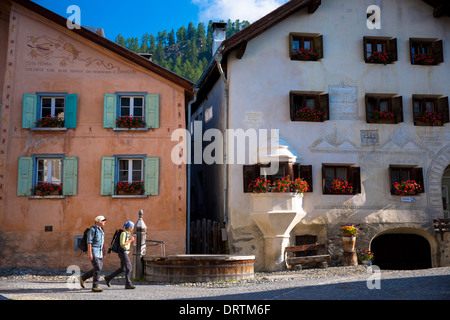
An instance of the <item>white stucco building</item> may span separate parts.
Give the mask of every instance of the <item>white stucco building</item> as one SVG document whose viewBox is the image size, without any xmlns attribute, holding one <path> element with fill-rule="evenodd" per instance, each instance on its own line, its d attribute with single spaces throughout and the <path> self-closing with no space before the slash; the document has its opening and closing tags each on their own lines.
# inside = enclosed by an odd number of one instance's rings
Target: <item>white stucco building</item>
<svg viewBox="0 0 450 320">
<path fill-rule="evenodd" d="M 311 189 L 302 197 L 302 210 L 280 205 L 261 218 L 252 202 L 256 196 L 246 189 L 251 180 L 264 175 L 260 165 L 250 162 L 253 155 L 248 156 L 245 164 L 192 165 L 191 177 L 191 207 L 194 216 L 212 218 L 226 223 L 230 253 L 255 254 L 255 269 L 278 269 L 283 267 L 283 248 L 288 245 L 315 242 L 325 244 L 334 264 L 341 260 L 340 226 L 350 223 L 360 228 L 356 246 L 358 251 L 369 249 L 375 252 L 375 262 L 386 268 L 419 268 L 450 265 L 450 246 L 448 233 L 438 234 L 433 230 L 433 219 L 448 218 L 450 179 L 450 131 L 448 97 L 450 93 L 450 10 L 444 1 L 398 0 L 292 0 L 235 35 L 223 41 L 210 65 L 197 85 L 197 100 L 192 106 L 192 121 L 201 120 L 203 132 L 210 128 L 227 129 L 279 129 L 280 145 L 288 148 L 291 154 L 282 159 L 277 176 L 302 176 L 309 182 Z M 393 183 L 412 179 L 422 187 L 421 193 L 404 196 L 394 194 Z M 353 191 L 346 194 L 330 194 L 330 183 L 335 177 L 346 180 L 353 185 Z M 308 121 L 300 117 L 303 108 L 320 111 L 318 121 Z M 316 54 L 315 61 L 302 61 L 296 49 L 310 50 Z M 424 112 L 433 112 L 439 119 L 429 124 L 419 121 Z M 387 55 L 387 64 L 370 60 L 378 50 Z M 391 118 L 383 121 L 374 119 L 378 110 L 391 114 Z M 256 202 L 261 206 L 263 201 L 259 197 Z"/>
</svg>

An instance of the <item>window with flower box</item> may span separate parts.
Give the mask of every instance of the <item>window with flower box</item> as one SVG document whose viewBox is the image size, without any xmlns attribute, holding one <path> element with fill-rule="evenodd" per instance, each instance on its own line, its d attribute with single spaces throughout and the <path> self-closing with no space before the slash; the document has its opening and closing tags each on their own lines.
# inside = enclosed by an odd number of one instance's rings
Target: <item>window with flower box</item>
<svg viewBox="0 0 450 320">
<path fill-rule="evenodd" d="M 297 163 L 280 162 L 278 172 L 274 175 L 268 175 L 264 169 L 270 167 L 270 164 L 266 164 L 246 165 L 243 166 L 243 189 L 245 193 L 252 192 L 249 187 L 250 183 L 258 178 L 269 181 L 272 183 L 277 180 L 285 177 L 289 174 L 290 179 L 293 180 L 300 178 L 304 179 L 308 184 L 308 188 L 307 192 L 313 192 L 312 167 L 311 165 L 301 165 Z"/>
<path fill-rule="evenodd" d="M 115 130 L 145 130 L 159 128 L 159 94 L 148 94 L 144 92 L 119 92 L 114 94 L 104 94 L 104 109 L 103 124 L 104 128 L 112 128 Z"/>
<path fill-rule="evenodd" d="M 322 188 L 323 194 L 345 194 L 347 195 L 361 193 L 361 187 L 360 168 L 350 165 L 344 164 L 340 165 L 322 164 Z"/>
<path fill-rule="evenodd" d="M 389 165 L 389 171 L 390 191 L 392 195 L 413 195 L 425 192 L 424 185 L 423 173 L 423 169 L 419 167 L 415 166 L 393 165 Z"/>
<path fill-rule="evenodd" d="M 365 98 L 366 112 L 366 119 L 367 123 L 377 123 L 394 124 L 398 123 L 403 122 L 403 112 L 402 97 L 394 94 L 366 94 Z"/>
<path fill-rule="evenodd" d="M 443 54 L 443 44 L 442 40 L 436 39 L 410 38 L 409 42 L 410 44 L 410 50 L 411 64 L 416 65 L 437 65 L 444 61 Z"/>
<path fill-rule="evenodd" d="M 290 33 L 289 38 L 289 52 L 291 60 L 306 61 L 315 61 L 319 60 L 323 58 L 323 36 L 319 34 L 305 33 Z"/>
<path fill-rule="evenodd" d="M 292 91 L 290 93 L 290 115 L 291 121 L 323 122 L 324 121 L 329 120 L 329 95 L 318 92 Z"/>
<path fill-rule="evenodd" d="M 17 195 L 21 196 L 40 197 L 77 195 L 78 158 L 61 155 L 54 155 L 45 154 L 29 157 L 19 157 L 18 172 L 18 182 Z"/>
<path fill-rule="evenodd" d="M 364 59 L 366 63 L 383 64 L 390 64 L 397 60 L 397 38 L 377 37 L 367 37 L 369 36 L 363 38 L 364 50 Z"/>
<path fill-rule="evenodd" d="M 449 108 L 448 97 L 433 95 L 412 95 L 413 105 L 413 110 L 414 124 L 417 126 L 441 126 L 446 123 L 450 122 L 449 117 Z"/>
<path fill-rule="evenodd" d="M 23 97 L 22 124 L 22 128 L 26 128 L 34 130 L 65 130 L 76 127 L 77 101 L 77 94 L 57 93 L 38 93 L 34 94 L 24 94 Z"/>
<path fill-rule="evenodd" d="M 117 155 L 110 157 L 102 157 L 101 188 L 101 195 L 118 196 L 145 197 L 149 195 L 159 195 L 159 158 L 155 157 L 148 157 L 145 155 Z"/>
</svg>

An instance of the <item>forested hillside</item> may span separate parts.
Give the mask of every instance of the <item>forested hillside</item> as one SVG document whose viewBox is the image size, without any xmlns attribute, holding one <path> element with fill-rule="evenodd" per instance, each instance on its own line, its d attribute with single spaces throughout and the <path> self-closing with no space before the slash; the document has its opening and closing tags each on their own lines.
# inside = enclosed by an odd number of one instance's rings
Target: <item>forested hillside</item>
<svg viewBox="0 0 450 320">
<path fill-rule="evenodd" d="M 140 39 L 137 37 L 125 38 L 120 34 L 116 37 L 115 42 L 123 46 L 136 53 L 148 53 L 153 54 L 153 61 L 158 64 L 191 81 L 196 83 L 207 66 L 212 56 L 212 45 L 213 41 L 212 26 L 211 20 L 206 28 L 204 23 L 199 23 L 196 28 L 192 22 L 187 27 L 183 26 L 176 30 L 172 29 L 168 34 L 167 30 L 161 31 L 156 35 L 145 33 Z M 247 21 L 234 21 L 228 20 L 227 25 L 227 38 L 251 24 Z"/>
</svg>

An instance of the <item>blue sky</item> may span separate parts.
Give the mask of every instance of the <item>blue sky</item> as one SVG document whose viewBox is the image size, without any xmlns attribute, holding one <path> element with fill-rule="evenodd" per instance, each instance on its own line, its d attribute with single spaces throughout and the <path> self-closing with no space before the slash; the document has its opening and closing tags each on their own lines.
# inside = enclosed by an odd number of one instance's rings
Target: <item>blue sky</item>
<svg viewBox="0 0 450 320">
<path fill-rule="evenodd" d="M 157 36 L 158 31 L 166 30 L 170 32 L 173 28 L 175 31 L 183 25 L 187 28 L 189 22 L 193 22 L 196 27 L 200 21 L 207 24 L 209 20 L 217 21 L 221 19 L 226 20 L 230 19 L 233 21 L 237 19 L 253 22 L 289 0 L 129 0 L 125 1 L 113 0 L 32 0 L 32 1 L 66 18 L 71 17 L 71 12 L 67 13 L 67 8 L 71 5 L 77 5 L 81 12 L 81 26 L 100 27 L 104 29 L 106 38 L 113 41 L 119 33 L 125 37 L 141 37 L 145 32 Z"/>
</svg>

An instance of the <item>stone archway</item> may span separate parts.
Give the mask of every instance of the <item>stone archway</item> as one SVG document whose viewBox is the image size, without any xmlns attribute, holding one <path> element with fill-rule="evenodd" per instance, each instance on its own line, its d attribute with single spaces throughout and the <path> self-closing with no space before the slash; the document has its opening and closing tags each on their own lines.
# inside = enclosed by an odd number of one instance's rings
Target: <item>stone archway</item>
<svg viewBox="0 0 450 320">
<path fill-rule="evenodd" d="M 441 188 L 442 184 L 442 177 L 446 169 L 450 164 L 450 144 L 449 144 L 437 153 L 430 164 L 427 174 L 427 182 L 426 191 L 428 194 L 428 204 L 430 219 L 431 221 L 436 218 L 442 218 L 443 205 L 442 204 L 442 192 Z"/>
<path fill-rule="evenodd" d="M 432 253 L 434 249 L 432 236 L 424 230 L 412 227 L 401 227 L 385 230 L 374 237 L 370 243 L 370 250 L 374 252 L 375 256 L 374 264 L 378 266 L 382 269 L 401 270 L 408 270 L 430 268 L 433 266 L 433 257 Z"/>
</svg>

